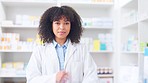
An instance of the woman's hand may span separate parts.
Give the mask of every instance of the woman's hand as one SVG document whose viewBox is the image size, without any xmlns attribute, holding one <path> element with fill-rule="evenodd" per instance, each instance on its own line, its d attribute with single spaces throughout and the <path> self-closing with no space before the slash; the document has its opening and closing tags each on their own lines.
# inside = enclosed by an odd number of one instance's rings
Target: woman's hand
<svg viewBox="0 0 148 83">
<path fill-rule="evenodd" d="M 67 81 L 68 77 L 68 73 L 64 71 L 61 71 L 57 73 L 56 78 L 56 83 L 65 83 Z"/>
</svg>

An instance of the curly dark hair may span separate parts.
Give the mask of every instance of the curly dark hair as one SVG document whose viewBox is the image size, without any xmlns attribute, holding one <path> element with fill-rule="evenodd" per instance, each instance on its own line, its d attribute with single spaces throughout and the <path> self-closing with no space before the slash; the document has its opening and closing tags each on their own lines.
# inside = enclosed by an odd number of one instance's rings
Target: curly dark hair
<svg viewBox="0 0 148 83">
<path fill-rule="evenodd" d="M 52 7 L 46 10 L 43 14 L 40 21 L 39 28 L 39 35 L 41 39 L 43 42 L 44 43 L 49 43 L 53 41 L 55 37 L 55 36 L 52 29 L 52 25 L 53 21 L 57 21 L 61 19 L 63 16 L 68 20 L 69 20 L 71 24 L 70 28 L 71 26 L 70 32 L 67 37 L 72 43 L 78 43 L 80 42 L 80 38 L 82 34 L 83 30 L 80 16 L 78 14 L 72 7 L 67 6 L 63 6 L 59 7 L 55 6 L 53 7 Z"/>
</svg>

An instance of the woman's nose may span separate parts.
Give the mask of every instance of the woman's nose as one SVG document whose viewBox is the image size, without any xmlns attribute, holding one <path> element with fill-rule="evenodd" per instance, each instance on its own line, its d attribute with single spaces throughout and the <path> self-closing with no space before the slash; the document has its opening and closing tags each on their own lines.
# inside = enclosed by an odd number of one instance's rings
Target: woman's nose
<svg viewBox="0 0 148 83">
<path fill-rule="evenodd" d="M 60 24 L 60 29 L 64 29 L 64 24 Z"/>
</svg>

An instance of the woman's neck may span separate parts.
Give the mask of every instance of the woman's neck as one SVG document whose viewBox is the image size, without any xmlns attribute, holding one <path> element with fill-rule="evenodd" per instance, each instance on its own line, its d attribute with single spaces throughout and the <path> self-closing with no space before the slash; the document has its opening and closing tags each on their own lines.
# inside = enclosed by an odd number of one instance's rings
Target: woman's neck
<svg viewBox="0 0 148 83">
<path fill-rule="evenodd" d="M 55 39 L 56 42 L 62 46 L 66 41 L 66 39 Z"/>
</svg>

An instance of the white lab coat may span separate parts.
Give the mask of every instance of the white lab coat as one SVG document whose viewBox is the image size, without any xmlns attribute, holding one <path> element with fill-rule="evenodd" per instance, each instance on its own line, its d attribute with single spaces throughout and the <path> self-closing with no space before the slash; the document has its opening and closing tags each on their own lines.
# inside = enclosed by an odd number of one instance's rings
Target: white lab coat
<svg viewBox="0 0 148 83">
<path fill-rule="evenodd" d="M 69 78 L 67 82 L 65 83 L 98 83 L 97 70 L 96 64 L 95 64 L 86 47 L 82 44 L 72 44 L 70 41 L 68 44 L 67 51 L 65 55 L 65 61 L 64 65 L 65 71 L 69 73 Z M 39 46 L 35 48 L 33 52 L 27 67 L 26 69 L 26 73 L 27 83 L 56 83 L 56 73 L 60 71 L 58 58 L 57 55 L 54 45 L 51 43 L 50 43 L 43 46 Z"/>
</svg>

